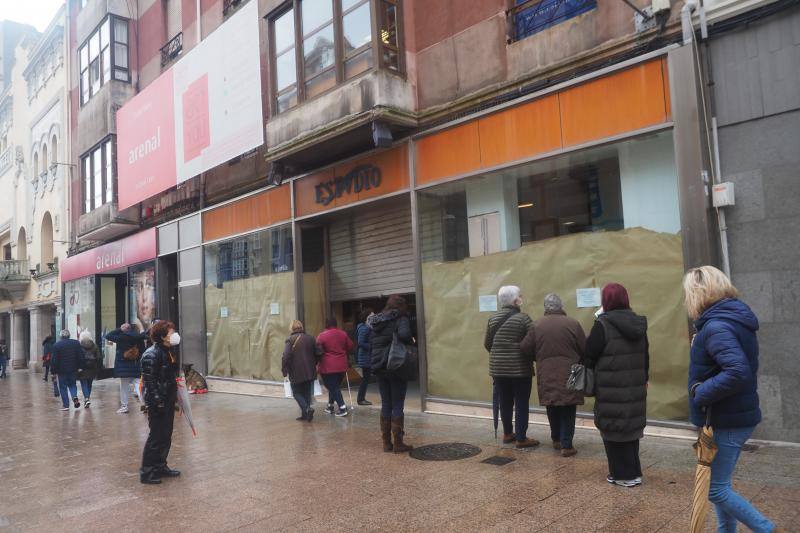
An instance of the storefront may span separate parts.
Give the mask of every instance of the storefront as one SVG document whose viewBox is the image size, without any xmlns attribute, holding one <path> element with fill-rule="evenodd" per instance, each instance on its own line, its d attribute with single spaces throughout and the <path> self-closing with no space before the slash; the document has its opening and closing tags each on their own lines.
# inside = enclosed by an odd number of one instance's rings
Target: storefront
<svg viewBox="0 0 800 533">
<path fill-rule="evenodd" d="M 156 316 L 155 266 L 156 248 L 156 230 L 153 228 L 65 259 L 60 265 L 62 281 L 64 285 L 63 307 L 64 311 L 64 327 L 70 331 L 72 338 L 77 338 L 84 331 L 88 331 L 103 349 L 105 366 L 109 368 L 114 366 L 115 346 L 104 341 L 106 333 L 117 328 L 124 322 L 135 324 L 143 331 L 147 330 Z"/>
</svg>

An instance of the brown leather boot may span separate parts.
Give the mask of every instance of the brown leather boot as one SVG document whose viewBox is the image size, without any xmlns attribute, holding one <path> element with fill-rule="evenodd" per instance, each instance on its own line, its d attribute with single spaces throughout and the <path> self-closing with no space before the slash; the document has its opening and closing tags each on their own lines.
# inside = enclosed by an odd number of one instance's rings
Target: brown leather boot
<svg viewBox="0 0 800 533">
<path fill-rule="evenodd" d="M 404 444 L 403 439 L 404 433 L 403 429 L 404 427 L 404 416 L 394 417 L 391 420 L 391 431 L 394 438 L 394 442 L 393 449 L 394 453 L 403 453 L 410 452 L 413 448 L 413 446 Z"/>
<path fill-rule="evenodd" d="M 381 430 L 383 445 L 383 452 L 391 452 L 393 449 L 391 433 L 392 427 L 392 423 L 390 418 L 385 417 L 381 416 L 380 421 Z"/>
<path fill-rule="evenodd" d="M 503 437 L 503 441 L 502 439 L 503 444 L 510 444 L 515 442 L 516 438 L 514 434 L 510 434 L 504 434 Z"/>
</svg>

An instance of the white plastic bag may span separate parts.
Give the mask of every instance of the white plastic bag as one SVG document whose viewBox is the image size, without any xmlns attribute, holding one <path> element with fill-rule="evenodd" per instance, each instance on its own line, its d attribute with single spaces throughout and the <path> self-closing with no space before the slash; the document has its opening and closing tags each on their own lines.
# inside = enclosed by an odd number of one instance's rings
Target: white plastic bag
<svg viewBox="0 0 800 533">
<path fill-rule="evenodd" d="M 320 383 L 319 380 L 314 380 L 314 395 L 315 397 L 322 396 L 322 388 Z"/>
<path fill-rule="evenodd" d="M 289 380 L 285 379 L 283 384 L 284 386 L 284 394 L 285 398 L 293 398 L 293 396 L 291 384 Z"/>
</svg>

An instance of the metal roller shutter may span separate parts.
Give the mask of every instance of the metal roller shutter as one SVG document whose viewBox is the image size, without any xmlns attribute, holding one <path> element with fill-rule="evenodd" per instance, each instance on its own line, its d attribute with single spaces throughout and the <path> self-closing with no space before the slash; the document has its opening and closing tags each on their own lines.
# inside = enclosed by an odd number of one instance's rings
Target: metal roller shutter
<svg viewBox="0 0 800 533">
<path fill-rule="evenodd" d="M 333 222 L 329 227 L 330 273 L 331 301 L 343 301 L 384 296 L 395 293 L 415 293 L 415 285 L 410 206 L 407 201 L 398 200 L 393 203 L 355 209 L 350 217 Z"/>
</svg>

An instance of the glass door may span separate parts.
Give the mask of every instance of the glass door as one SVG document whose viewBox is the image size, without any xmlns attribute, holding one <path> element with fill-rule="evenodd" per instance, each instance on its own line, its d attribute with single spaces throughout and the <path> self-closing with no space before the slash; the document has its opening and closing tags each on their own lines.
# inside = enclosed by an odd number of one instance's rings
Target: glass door
<svg viewBox="0 0 800 533">
<path fill-rule="evenodd" d="M 118 328 L 125 320 L 127 274 L 98 276 L 99 296 L 97 310 L 97 317 L 105 368 L 113 368 L 116 351 L 115 343 L 105 341 L 105 337 L 108 332 Z"/>
</svg>

